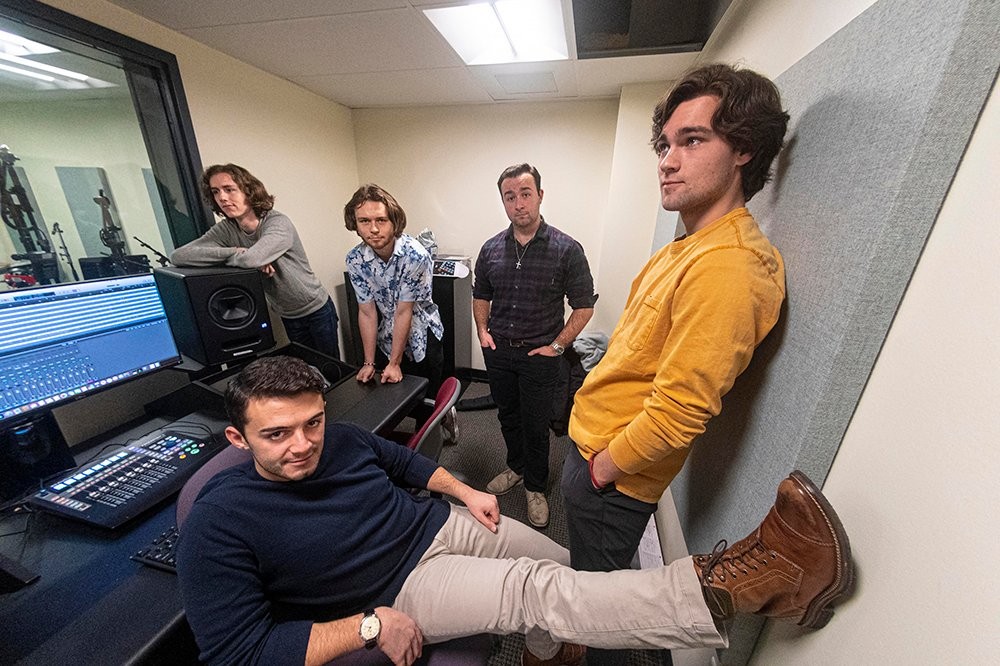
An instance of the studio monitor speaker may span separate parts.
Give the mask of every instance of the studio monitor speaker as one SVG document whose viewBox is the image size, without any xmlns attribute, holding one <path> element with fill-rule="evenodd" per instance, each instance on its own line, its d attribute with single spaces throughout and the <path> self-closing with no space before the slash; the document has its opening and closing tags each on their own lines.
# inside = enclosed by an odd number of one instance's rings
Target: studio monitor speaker
<svg viewBox="0 0 1000 666">
<path fill-rule="evenodd" d="M 204 268 L 171 268 L 156 268 L 154 276 L 177 346 L 181 352 L 205 365 L 226 363 L 270 349 L 275 344 L 263 288 L 263 275 L 259 270 L 218 267 Z"/>
</svg>

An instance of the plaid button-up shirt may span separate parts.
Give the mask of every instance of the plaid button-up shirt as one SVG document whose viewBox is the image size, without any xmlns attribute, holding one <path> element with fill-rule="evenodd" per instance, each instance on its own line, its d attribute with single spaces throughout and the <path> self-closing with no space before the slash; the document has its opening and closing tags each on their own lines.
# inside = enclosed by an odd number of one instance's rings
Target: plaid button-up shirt
<svg viewBox="0 0 1000 666">
<path fill-rule="evenodd" d="M 543 219 L 533 239 L 522 248 L 514 238 L 512 225 L 486 242 L 480 251 L 475 267 L 474 298 L 491 302 L 489 324 L 491 335 L 509 340 L 522 341 L 537 346 L 550 343 L 564 327 L 564 298 L 573 309 L 593 307 L 598 297 L 594 292 L 593 280 L 582 245 L 571 237 L 546 223 Z"/>
</svg>

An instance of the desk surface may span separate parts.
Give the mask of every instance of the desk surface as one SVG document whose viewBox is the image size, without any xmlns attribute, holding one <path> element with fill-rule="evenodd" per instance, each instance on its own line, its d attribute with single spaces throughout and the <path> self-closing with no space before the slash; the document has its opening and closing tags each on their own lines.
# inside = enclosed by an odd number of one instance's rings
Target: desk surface
<svg viewBox="0 0 1000 666">
<path fill-rule="evenodd" d="M 27 522 L 27 534 L 0 539 L 0 551 L 41 575 L 41 579 L 21 590 L 0 596 L 0 663 L 37 664 L 68 663 L 142 663 L 144 655 L 165 635 L 184 623 L 176 576 L 130 561 L 129 556 L 150 543 L 156 536 L 175 523 L 173 499 L 115 532 L 104 530 L 41 512 L 1 521 L 2 533 L 14 532 Z M 426 379 L 406 376 L 398 385 L 359 384 L 351 378 L 327 393 L 327 417 L 333 420 L 349 422 L 376 432 L 396 425 L 423 397 Z M 132 430 L 142 432 L 169 424 L 168 419 L 149 420 Z M 130 430 L 116 439 L 123 441 L 133 434 Z M 215 418 L 216 429 L 223 424 Z"/>
</svg>

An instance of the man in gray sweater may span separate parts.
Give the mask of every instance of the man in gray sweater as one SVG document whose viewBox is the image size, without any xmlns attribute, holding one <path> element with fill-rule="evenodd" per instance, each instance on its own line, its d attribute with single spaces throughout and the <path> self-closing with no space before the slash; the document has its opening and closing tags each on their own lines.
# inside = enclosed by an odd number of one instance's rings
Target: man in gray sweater
<svg viewBox="0 0 1000 666">
<path fill-rule="evenodd" d="M 296 230 L 288 217 L 273 209 L 274 196 L 269 194 L 261 181 L 244 168 L 235 164 L 211 165 L 204 173 L 201 181 L 202 193 L 214 212 L 224 217 L 201 237 L 175 250 L 169 259 L 177 266 L 210 266 L 223 265 L 244 268 L 257 268 L 265 274 L 265 292 L 271 307 L 280 315 L 289 339 L 333 357 L 339 359 L 338 317 L 333 301 L 312 270 Z"/>
</svg>

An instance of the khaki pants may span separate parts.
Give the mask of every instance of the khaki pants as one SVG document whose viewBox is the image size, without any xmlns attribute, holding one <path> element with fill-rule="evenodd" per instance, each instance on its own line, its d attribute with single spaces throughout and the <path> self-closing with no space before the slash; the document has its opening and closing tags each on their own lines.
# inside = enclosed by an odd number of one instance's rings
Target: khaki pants
<svg viewBox="0 0 1000 666">
<path fill-rule="evenodd" d="M 502 518 L 497 535 L 490 532 L 461 507 L 452 507 L 451 515 L 404 584 L 392 607 L 415 619 L 428 644 L 480 633 L 503 634 L 524 633 L 528 647 L 535 656 L 545 659 L 553 656 L 563 641 L 601 648 L 635 648 L 726 647 L 727 639 L 718 631 L 705 603 L 690 556 L 661 568 L 607 572 L 577 572 L 568 567 L 568 551 L 538 532 L 508 517 Z"/>
</svg>

